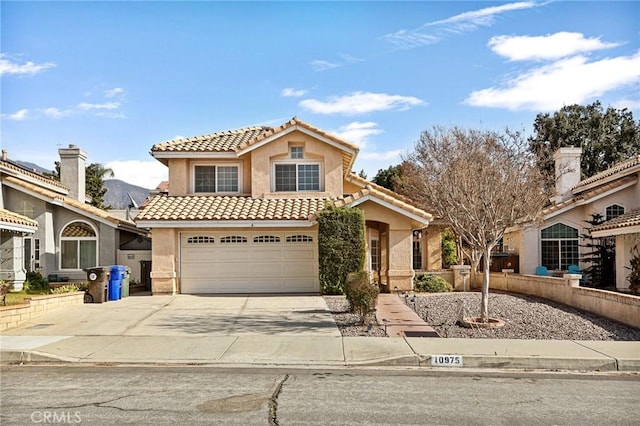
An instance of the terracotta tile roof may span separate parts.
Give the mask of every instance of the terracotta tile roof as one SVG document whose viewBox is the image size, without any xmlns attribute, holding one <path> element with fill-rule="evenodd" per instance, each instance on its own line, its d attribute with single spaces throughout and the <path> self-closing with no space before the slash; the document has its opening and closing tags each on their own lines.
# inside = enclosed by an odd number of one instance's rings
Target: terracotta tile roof
<svg viewBox="0 0 640 426">
<path fill-rule="evenodd" d="M 275 128 L 264 126 L 255 126 L 232 130 L 225 131 L 194 137 L 176 139 L 153 145 L 151 152 L 233 152 L 247 148 L 256 144 L 269 137 L 295 126 L 299 126 L 327 138 L 344 147 L 357 152 L 358 147 L 295 117 L 289 121 L 280 126 Z"/>
<path fill-rule="evenodd" d="M 17 165 L 10 161 L 0 161 L 0 167 L 8 169 L 42 182 L 68 191 L 69 188 L 58 181 L 48 178 L 41 174 L 27 169 L 18 165 Z"/>
<path fill-rule="evenodd" d="M 157 195 L 149 201 L 147 205 L 136 217 L 136 221 L 188 221 L 261 220 L 308 220 L 325 206 L 327 199 L 317 198 L 279 198 L 275 199 L 234 196 L 175 196 Z"/>
<path fill-rule="evenodd" d="M 276 128 L 270 128 L 262 134 L 253 139 L 248 140 L 239 145 L 237 149 L 241 150 L 256 144 L 265 139 L 271 136 L 288 129 L 296 125 L 311 131 L 329 139 L 344 147 L 357 152 L 360 149 L 355 145 L 351 144 L 341 139 L 334 135 L 303 121 L 294 116 L 291 120 Z"/>
<path fill-rule="evenodd" d="M 370 188 L 382 193 L 398 199 L 399 200 L 411 204 L 412 202 L 409 198 L 399 194 L 384 187 L 376 184 L 363 178 L 352 172 L 345 178 L 350 182 L 354 183 L 362 188 Z"/>
<path fill-rule="evenodd" d="M 619 173 L 624 177 L 626 171 L 631 171 L 630 169 L 640 166 L 640 154 L 627 160 L 621 162 L 604 171 L 597 174 L 582 181 L 577 185 L 573 188 L 574 192 L 579 190 L 584 187 L 597 182 L 605 179 Z"/>
<path fill-rule="evenodd" d="M 176 139 L 154 145 L 151 150 L 153 152 L 235 152 L 236 148 L 241 145 L 257 138 L 273 130 L 269 127 L 256 126 L 214 133 L 206 135 L 187 138 Z"/>
<path fill-rule="evenodd" d="M 640 225 L 640 209 L 635 209 L 630 212 L 626 213 L 592 228 L 591 232 L 624 228 L 634 226 Z"/>
<path fill-rule="evenodd" d="M 9 224 L 18 225 L 26 227 L 30 227 L 37 228 L 38 224 L 36 221 L 27 217 L 13 212 L 2 208 L 0 208 L 0 222 Z"/>
<path fill-rule="evenodd" d="M 599 186 L 589 191 L 581 193 L 567 200 L 560 203 L 549 206 L 543 210 L 543 215 L 547 215 L 573 205 L 579 205 L 598 195 L 613 189 L 623 186 L 636 180 L 637 179 L 632 176 L 616 180 L 604 185 Z"/>
<path fill-rule="evenodd" d="M 50 190 L 14 177 L 6 177 L 4 181 L 18 186 L 24 189 L 48 198 L 52 203 L 57 204 L 71 206 L 86 213 L 113 223 L 114 226 L 123 226 L 131 229 L 135 229 L 135 224 L 133 221 L 122 219 L 106 211 L 81 202 L 73 198 L 64 196 Z"/>
<path fill-rule="evenodd" d="M 357 192 L 344 197 L 336 201 L 335 204 L 338 207 L 349 205 L 369 195 L 386 202 L 423 219 L 430 222 L 433 218 L 433 215 L 406 202 L 397 196 L 391 194 L 395 194 L 387 190 L 387 193 L 377 190 L 372 187 L 368 187 Z"/>
</svg>

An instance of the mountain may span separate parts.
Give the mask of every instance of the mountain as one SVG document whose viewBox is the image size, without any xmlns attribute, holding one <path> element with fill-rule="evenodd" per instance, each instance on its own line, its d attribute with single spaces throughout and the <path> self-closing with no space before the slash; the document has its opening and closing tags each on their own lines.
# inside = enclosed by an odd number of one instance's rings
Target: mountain
<svg viewBox="0 0 640 426">
<path fill-rule="evenodd" d="M 36 164 L 30 162 L 20 161 L 14 161 L 14 164 L 15 163 L 26 169 L 34 171 L 41 174 L 46 173 L 52 173 L 52 170 L 44 168 Z"/>
<path fill-rule="evenodd" d="M 104 199 L 104 204 L 109 206 L 110 205 L 112 209 L 126 209 L 131 202 L 127 194 L 130 194 L 138 206 L 142 204 L 149 194 L 149 190 L 117 179 L 104 179 L 104 185 L 107 190 Z"/>
</svg>

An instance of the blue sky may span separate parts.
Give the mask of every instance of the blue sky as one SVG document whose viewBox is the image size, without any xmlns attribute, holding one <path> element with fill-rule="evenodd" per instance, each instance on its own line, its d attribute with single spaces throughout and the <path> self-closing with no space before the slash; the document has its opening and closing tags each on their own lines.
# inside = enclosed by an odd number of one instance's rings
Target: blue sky
<svg viewBox="0 0 640 426">
<path fill-rule="evenodd" d="M 398 164 L 423 131 L 437 125 L 497 130 L 507 127 L 530 134 L 537 113 L 556 111 L 564 105 L 601 101 L 603 105 L 631 109 L 636 119 L 640 117 L 640 1 L 579 2 L 575 1 L 465 2 L 28 2 L 1 1 L 1 143 L 11 159 L 29 161 L 52 169 L 58 147 L 76 144 L 88 153 L 88 162 L 101 162 L 115 171 L 115 177 L 150 189 L 166 177 L 166 168 L 148 154 L 152 145 L 178 137 L 194 136 L 253 125 L 279 125 L 294 116 L 361 146 L 354 170 L 364 170 L 371 179 L 379 169 Z"/>
</svg>

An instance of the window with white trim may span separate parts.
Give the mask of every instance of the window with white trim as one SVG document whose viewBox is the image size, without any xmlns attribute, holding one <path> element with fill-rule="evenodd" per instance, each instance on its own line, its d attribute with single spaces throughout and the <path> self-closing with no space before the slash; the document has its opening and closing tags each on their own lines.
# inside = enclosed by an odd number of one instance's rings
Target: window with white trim
<svg viewBox="0 0 640 426">
<path fill-rule="evenodd" d="M 579 243 L 578 238 L 579 236 L 578 229 L 559 223 L 541 230 L 541 264 L 551 270 L 568 270 L 569 265 L 578 265 L 579 257 Z"/>
<path fill-rule="evenodd" d="M 289 243 L 302 243 L 313 242 L 313 237 L 308 235 L 292 235 L 286 237 L 286 242 Z"/>
<path fill-rule="evenodd" d="M 236 165 L 196 165 L 194 168 L 194 192 L 199 193 L 235 193 L 239 192 L 239 167 Z"/>
<path fill-rule="evenodd" d="M 253 243 L 280 243 L 280 238 L 279 236 L 269 235 L 263 235 L 259 236 L 255 236 L 253 239 Z"/>
<path fill-rule="evenodd" d="M 243 236 L 231 235 L 233 236 L 227 236 L 220 238 L 220 243 L 223 244 L 243 244 L 248 242 L 247 238 Z"/>
<path fill-rule="evenodd" d="M 80 270 L 96 266 L 98 262 L 97 251 L 97 246 L 98 240 L 96 231 L 90 224 L 80 221 L 76 221 L 66 225 L 61 234 L 60 243 L 60 264 L 62 270 Z"/>
<path fill-rule="evenodd" d="M 192 236 L 187 239 L 187 244 L 193 245 L 200 244 L 214 244 L 214 238 L 209 236 Z"/>
<path fill-rule="evenodd" d="M 372 272 L 380 270 L 380 247 L 379 240 L 378 236 L 372 236 L 369 241 L 370 257 L 370 271 Z"/>
<path fill-rule="evenodd" d="M 301 146 L 292 146 L 294 147 L 290 147 L 290 158 L 293 159 L 302 159 L 303 157 L 303 147 Z"/>
<path fill-rule="evenodd" d="M 281 192 L 310 191 L 320 191 L 320 163 L 278 163 L 274 165 L 275 179 L 275 192 Z"/>
<path fill-rule="evenodd" d="M 615 218 L 625 213 L 625 208 L 622 206 L 615 204 L 610 206 L 606 207 L 605 216 L 605 220 L 610 220 Z"/>
</svg>

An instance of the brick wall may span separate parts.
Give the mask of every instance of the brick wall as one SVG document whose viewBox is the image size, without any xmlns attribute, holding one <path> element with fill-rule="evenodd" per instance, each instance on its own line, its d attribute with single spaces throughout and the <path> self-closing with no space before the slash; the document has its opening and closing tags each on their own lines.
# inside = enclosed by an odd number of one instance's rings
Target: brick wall
<svg viewBox="0 0 640 426">
<path fill-rule="evenodd" d="M 0 306 L 0 332 L 17 326 L 44 312 L 76 305 L 80 305 L 84 303 L 84 292 L 71 292 L 73 293 L 56 294 L 40 296 L 25 299 L 26 304 L 4 306 Z"/>
</svg>

